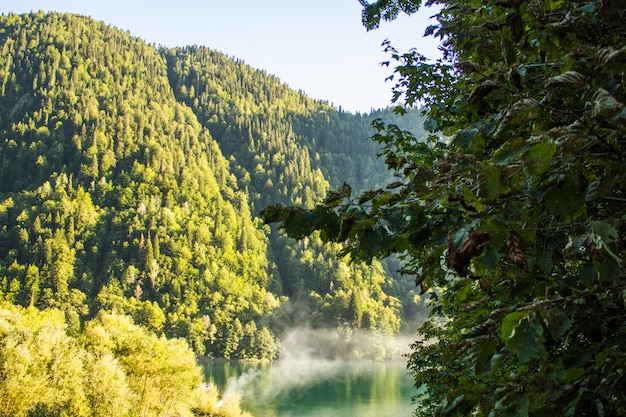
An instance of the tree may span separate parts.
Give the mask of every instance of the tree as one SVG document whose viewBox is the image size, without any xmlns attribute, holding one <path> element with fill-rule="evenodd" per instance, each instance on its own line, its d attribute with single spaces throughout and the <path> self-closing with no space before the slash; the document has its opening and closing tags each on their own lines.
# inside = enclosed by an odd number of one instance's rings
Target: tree
<svg viewBox="0 0 626 417">
<path fill-rule="evenodd" d="M 430 135 L 422 141 L 392 125 L 377 121 L 375 139 L 384 145 L 386 162 L 399 178 L 384 189 L 371 190 L 353 198 L 350 188 L 344 185 L 312 209 L 270 205 L 262 213 L 267 222 L 279 222 L 295 238 L 319 229 L 324 240 L 344 242 L 344 253 L 366 261 L 396 253 L 403 260 L 403 272 L 414 275 L 422 292 L 429 292 L 432 303 L 430 318 L 418 331 L 426 343 L 417 340 L 408 364 L 420 389 L 418 415 L 456 416 L 623 415 L 626 411 L 625 387 L 626 317 L 624 272 L 626 119 L 624 77 L 626 53 L 626 5 L 623 0 L 587 1 L 537 0 L 429 0 L 426 5 L 438 5 L 437 20 L 425 33 L 440 39 L 442 58 L 433 63 L 414 50 L 399 54 L 388 42 L 384 44 L 394 63 L 394 101 L 423 105 Z M 362 1 L 364 23 L 369 30 L 403 12 L 413 13 L 422 5 L 420 0 L 381 0 L 371 4 Z"/>
<path fill-rule="evenodd" d="M 89 355 L 86 362 L 87 376 L 85 383 L 85 389 L 88 400 L 91 413 L 94 417 L 117 416 L 123 416 L 128 415 L 133 401 L 132 394 L 127 382 L 124 370 L 119 362 L 111 353 L 108 352 L 102 355 Z"/>
<path fill-rule="evenodd" d="M 127 316 L 102 313 L 99 318 L 88 323 L 84 336 L 86 348 L 102 361 L 107 361 L 106 355 L 112 355 L 125 374 L 125 383 L 120 373 L 112 369 L 109 376 L 113 379 L 113 385 L 121 394 L 126 395 L 126 382 L 134 399 L 131 414 L 150 416 L 177 414 L 183 415 L 192 407 L 195 390 L 200 384 L 201 377 L 195 356 L 187 344 L 181 339 L 168 339 L 151 334 L 143 328 L 134 324 Z M 102 393 L 90 384 L 90 394 L 100 407 L 107 409 L 112 406 L 112 398 L 101 397 Z M 95 362 L 93 372 L 102 372 L 101 363 Z"/>
<path fill-rule="evenodd" d="M 16 416 L 21 417 L 26 416 L 33 406 L 46 392 L 45 385 L 46 381 L 43 372 L 38 372 L 36 359 L 26 345 L 20 341 L 24 339 L 28 340 L 32 338 L 28 328 L 20 323 L 20 318 L 17 314 L 3 310 L 0 311 L 0 413 L 4 416 Z"/>
<path fill-rule="evenodd" d="M 47 415 L 65 415 L 84 416 L 88 415 L 88 405 L 82 383 L 86 376 L 83 367 L 83 352 L 75 340 L 66 334 L 63 313 L 59 310 L 48 310 L 42 313 L 33 308 L 22 310 L 14 307 L 10 311 L 3 305 L 0 309 L 0 377 L 0 415 L 7 416 Z"/>
</svg>

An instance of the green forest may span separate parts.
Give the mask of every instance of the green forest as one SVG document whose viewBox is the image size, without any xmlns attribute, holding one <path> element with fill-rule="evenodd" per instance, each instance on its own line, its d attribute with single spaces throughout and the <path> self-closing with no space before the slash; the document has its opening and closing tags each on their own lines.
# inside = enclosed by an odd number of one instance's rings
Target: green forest
<svg viewBox="0 0 626 417">
<path fill-rule="evenodd" d="M 84 410 L 103 407 L 100 415 L 111 415 L 118 401 L 143 393 L 134 363 L 149 345 L 182 363 L 160 363 L 179 379 L 180 393 L 153 394 L 177 397 L 170 407 L 191 407 L 185 398 L 200 376 L 182 368 L 192 355 L 232 359 L 274 359 L 280 355 L 280 335 L 293 326 L 339 329 L 348 341 L 353 330 L 365 330 L 374 335 L 371 346 L 354 346 L 353 357 L 384 358 L 388 353 L 375 342 L 407 330 L 412 332 L 426 308 L 411 279 L 399 275 L 397 261 L 353 263 L 340 244 L 323 242 L 316 234 L 295 241 L 257 216 L 268 204 L 294 204 L 311 207 L 335 187 L 359 191 L 384 185 L 391 178 L 381 157 L 381 145 L 371 141 L 373 119 L 384 116 L 419 134 L 423 128 L 418 109 L 401 118 L 386 108 L 367 114 L 351 114 L 290 89 L 276 77 L 206 47 L 158 48 L 119 29 L 75 14 L 40 13 L 0 15 L 0 341 L 0 373 L 7 376 L 15 366 L 30 379 L 49 365 L 33 349 L 53 356 L 56 349 L 74 352 L 51 378 L 62 380 L 68 397 L 54 398 L 45 380 L 1 379 L 5 415 L 84 415 Z M 110 399 L 82 380 L 116 378 L 120 392 Z M 137 403 L 137 415 L 162 414 L 147 396 Z M 43 391 L 18 394 L 30 383 L 39 385 Z M 54 334 L 52 345 L 42 344 L 47 334 Z M 105 371 L 105 361 L 115 365 Z M 116 409 L 120 416 L 130 410 Z"/>
<path fill-rule="evenodd" d="M 355 115 L 287 87 L 278 78 L 204 46 L 157 47 L 107 24 L 74 14 L 42 13 L 0 15 L 0 415 L 9 417 L 62 416 L 247 416 L 239 400 L 202 383 L 201 360 L 269 361 L 285 355 L 289 329 L 332 330 L 356 359 L 383 359 L 394 354 L 383 342 L 404 333 L 413 339 L 406 362 L 415 387 L 416 417 L 609 417 L 626 415 L 626 238 L 626 0 L 361 0 L 363 25 L 369 30 L 426 6 L 435 6 L 433 23 L 424 33 L 437 39 L 442 58 L 432 61 L 414 49 L 399 52 L 389 41 L 382 44 L 391 65 L 392 107 Z"/>
</svg>

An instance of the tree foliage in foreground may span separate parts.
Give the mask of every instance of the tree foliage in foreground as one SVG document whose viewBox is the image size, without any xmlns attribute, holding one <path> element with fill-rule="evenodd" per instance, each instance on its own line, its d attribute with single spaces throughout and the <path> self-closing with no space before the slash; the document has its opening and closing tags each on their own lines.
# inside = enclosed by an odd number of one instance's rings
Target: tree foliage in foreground
<svg viewBox="0 0 626 417">
<path fill-rule="evenodd" d="M 69 336 L 64 314 L 61 310 L 51 309 L 43 312 L 31 307 L 26 309 L 4 304 L 0 308 L 0 416 L 15 417 L 38 416 L 115 417 L 142 416 L 190 416 L 196 414 L 233 417 L 249 415 L 240 411 L 237 398 L 224 398 L 226 405 L 220 409 L 220 400 L 216 389 L 199 389 L 202 377 L 193 352 L 182 339 L 168 339 L 156 336 L 124 316 L 105 313 L 86 324 L 85 330 L 76 336 Z"/>
<path fill-rule="evenodd" d="M 325 240 L 345 242 L 346 252 L 366 261 L 396 253 L 403 259 L 403 271 L 414 275 L 422 291 L 431 293 L 432 314 L 419 332 L 426 342 L 416 342 L 409 363 L 421 392 L 417 414 L 441 416 L 593 416 L 625 415 L 626 319 L 626 284 L 624 277 L 626 110 L 625 72 L 626 50 L 626 9 L 624 1 L 502 0 L 427 1 L 439 7 L 435 22 L 425 33 L 441 40 L 442 59 L 431 63 L 415 49 L 402 54 L 385 44 L 394 64 L 395 100 L 425 104 L 431 136 L 423 142 L 393 126 L 378 122 L 376 140 L 384 144 L 387 165 L 398 173 L 396 183 L 352 197 L 349 187 L 343 186 L 311 210 L 270 206 L 264 211 L 265 221 L 279 221 L 292 236 L 300 237 L 318 229 Z M 422 2 L 383 0 L 371 4 L 363 2 L 363 20 L 369 30 L 403 12 L 413 13 Z"/>
</svg>

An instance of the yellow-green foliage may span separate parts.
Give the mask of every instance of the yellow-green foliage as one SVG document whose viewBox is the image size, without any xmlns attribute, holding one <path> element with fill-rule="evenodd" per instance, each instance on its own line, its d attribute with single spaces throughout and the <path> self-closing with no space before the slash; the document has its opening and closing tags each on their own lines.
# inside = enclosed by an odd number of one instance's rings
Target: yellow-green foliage
<svg viewBox="0 0 626 417">
<path fill-rule="evenodd" d="M 224 401 L 222 408 L 217 388 L 200 389 L 202 377 L 194 354 L 183 339 L 169 339 L 157 336 L 132 322 L 129 317 L 113 314 L 105 314 L 87 323 L 84 331 L 76 337 L 68 336 L 65 314 L 59 310 L 48 310 L 41 312 L 33 308 L 26 309 L 5 305 L 0 310 L 0 416 L 24 417 L 32 414 L 86 417 L 159 416 L 189 416 L 196 414 L 235 417 L 243 415 L 238 402 Z"/>
<path fill-rule="evenodd" d="M 196 406 L 193 410 L 195 414 L 200 416 L 223 417 L 251 417 L 251 414 L 241 409 L 240 402 L 240 397 L 237 395 L 230 395 L 226 396 L 222 399 L 220 399 L 218 390 L 216 386 L 212 384 L 208 384 L 203 386 L 196 391 Z"/>
</svg>

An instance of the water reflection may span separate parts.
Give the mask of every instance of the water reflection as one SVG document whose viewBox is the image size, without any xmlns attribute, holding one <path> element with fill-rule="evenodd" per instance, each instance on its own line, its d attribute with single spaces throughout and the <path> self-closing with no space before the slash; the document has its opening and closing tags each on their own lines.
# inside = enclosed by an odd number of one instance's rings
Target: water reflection
<svg viewBox="0 0 626 417">
<path fill-rule="evenodd" d="M 207 381 L 216 384 L 224 395 L 239 394 L 242 398 L 242 406 L 253 413 L 256 417 L 325 417 L 375 417 L 410 416 L 414 407 L 411 401 L 414 390 L 411 377 L 407 375 L 405 361 L 381 362 L 351 361 L 332 361 L 311 359 L 307 360 L 276 361 L 272 363 L 256 364 L 233 362 L 208 362 L 203 364 Z"/>
</svg>

